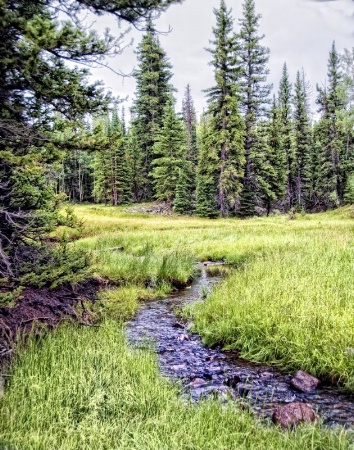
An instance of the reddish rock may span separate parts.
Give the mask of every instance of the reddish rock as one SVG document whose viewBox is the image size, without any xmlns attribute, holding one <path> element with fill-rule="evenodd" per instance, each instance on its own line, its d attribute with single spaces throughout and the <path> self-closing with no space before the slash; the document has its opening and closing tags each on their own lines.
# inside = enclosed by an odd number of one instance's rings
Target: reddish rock
<svg viewBox="0 0 354 450">
<path fill-rule="evenodd" d="M 272 417 L 273 422 L 280 425 L 282 428 L 286 428 L 295 426 L 301 423 L 311 423 L 317 421 L 317 416 L 310 405 L 303 403 L 298 402 L 294 402 L 280 407 L 275 410 Z"/>
<path fill-rule="evenodd" d="M 312 391 L 316 389 L 320 383 L 320 380 L 307 373 L 302 371 L 298 371 L 293 378 L 290 383 L 292 387 L 301 392 L 307 393 Z"/>
</svg>

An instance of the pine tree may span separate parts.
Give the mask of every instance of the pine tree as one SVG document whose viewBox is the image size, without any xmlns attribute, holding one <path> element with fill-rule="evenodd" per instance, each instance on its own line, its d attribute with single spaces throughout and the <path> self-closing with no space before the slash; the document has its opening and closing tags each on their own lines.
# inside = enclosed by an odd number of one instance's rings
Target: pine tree
<svg viewBox="0 0 354 450">
<path fill-rule="evenodd" d="M 321 117 L 321 127 L 322 131 L 320 135 L 321 141 L 316 145 L 320 145 L 323 153 L 323 159 L 320 177 L 326 186 L 318 187 L 322 197 L 321 202 L 324 207 L 329 207 L 338 206 L 343 200 L 346 181 L 345 177 L 345 173 L 342 169 L 343 151 L 343 136 L 341 132 L 338 120 L 338 114 L 343 108 L 343 98 L 341 88 L 342 74 L 340 68 L 340 59 L 336 49 L 334 41 L 330 52 L 328 64 L 328 87 L 324 89 L 317 86 L 318 95 L 317 99 L 317 103 L 320 107 Z"/>
<path fill-rule="evenodd" d="M 244 145 L 246 162 L 245 169 L 243 190 L 241 204 L 241 215 L 250 215 L 254 214 L 255 202 L 254 194 L 257 189 L 255 177 L 252 168 L 256 167 L 252 160 L 252 154 L 255 155 L 254 149 L 252 149 L 255 139 L 255 131 L 258 119 L 265 113 L 265 107 L 269 102 L 268 98 L 272 86 L 266 84 L 268 72 L 267 65 L 269 58 L 269 49 L 261 45 L 261 41 L 264 36 L 258 36 L 259 21 L 261 17 L 255 10 L 255 4 L 254 0 L 245 0 L 243 4 L 243 17 L 240 21 L 240 31 L 238 37 L 239 47 L 238 54 L 240 61 L 241 74 L 242 110 L 245 116 L 245 136 Z"/>
<path fill-rule="evenodd" d="M 94 129 L 95 140 L 99 149 L 96 153 L 96 157 L 94 165 L 94 176 L 95 180 L 93 193 L 97 202 L 111 203 L 114 206 L 130 202 L 130 182 L 127 161 L 124 135 L 123 132 L 123 127 L 116 110 L 113 110 L 112 117 L 103 118 L 99 120 Z"/>
<path fill-rule="evenodd" d="M 272 108 L 270 112 L 270 121 L 258 124 L 256 136 L 256 146 L 259 146 L 255 153 L 261 160 L 256 165 L 257 170 L 256 174 L 257 178 L 257 185 L 260 186 L 260 194 L 265 203 L 267 214 L 269 216 L 274 203 L 282 198 L 285 193 L 287 173 L 286 170 L 286 155 L 282 143 L 282 137 L 281 132 L 282 126 L 280 109 L 274 96 Z"/>
<path fill-rule="evenodd" d="M 191 181 L 189 183 L 190 187 L 190 196 L 192 200 L 196 187 L 196 175 L 198 154 L 197 141 L 197 122 L 196 113 L 191 93 L 190 85 L 188 84 L 186 88 L 185 93 L 183 100 L 182 107 L 182 113 L 184 125 L 186 130 L 187 148 L 187 161 L 189 162 L 188 167 L 186 167 L 188 179 Z"/>
<path fill-rule="evenodd" d="M 208 116 L 204 116 L 200 128 L 200 137 L 198 162 L 197 177 L 196 200 L 196 214 L 201 217 L 214 218 L 219 215 L 217 205 L 217 189 L 218 171 L 219 159 L 217 146 L 215 144 L 215 140 L 214 131 L 212 127 Z"/>
<path fill-rule="evenodd" d="M 280 133 L 281 145 L 285 153 L 286 159 L 286 167 L 287 183 L 285 199 L 286 208 L 289 210 L 293 207 L 295 199 L 296 181 L 296 176 L 294 172 L 294 158 L 292 140 L 291 138 L 292 134 L 292 84 L 290 83 L 288 71 L 286 62 L 284 64 L 282 74 L 282 76 L 279 87 L 278 99 L 280 112 Z"/>
<path fill-rule="evenodd" d="M 18 279 L 23 266 L 31 273 L 32 268 L 37 270 L 36 263 L 38 258 L 54 261 L 50 255 L 53 249 L 46 246 L 42 238 L 57 222 L 57 203 L 52 184 L 48 184 L 47 166 L 60 160 L 63 142 L 56 142 L 54 133 L 56 112 L 65 117 L 68 123 L 82 120 L 87 113 L 101 112 L 108 104 L 110 95 L 105 95 L 99 83 L 90 84 L 88 80 L 89 71 L 84 66 L 102 63 L 103 56 L 121 52 L 120 39 L 106 33 L 100 38 L 97 33 L 85 28 L 79 16 L 87 12 L 98 15 L 108 14 L 136 26 L 147 18 L 165 10 L 175 0 L 142 0 L 138 2 L 93 0 L 62 2 L 54 0 L 7 0 L 0 2 L 1 31 L 0 52 L 0 268 L 0 278 Z M 22 264 L 24 254 L 31 255 L 32 264 L 29 260 Z M 68 151 L 72 149 L 70 140 L 63 147 Z"/>
<path fill-rule="evenodd" d="M 175 196 L 179 170 L 186 159 L 186 137 L 184 127 L 182 121 L 177 115 L 174 109 L 174 102 L 171 96 L 164 110 L 162 126 L 157 136 L 154 148 L 154 157 L 152 175 L 154 182 L 155 199 L 172 202 Z"/>
<path fill-rule="evenodd" d="M 311 177 L 311 156 L 312 138 L 311 125 L 309 116 L 308 95 L 308 91 L 304 73 L 297 71 L 294 93 L 293 134 L 293 152 L 294 157 L 292 174 L 293 173 L 295 177 L 294 204 L 297 208 L 305 210 L 310 201 Z"/>
<path fill-rule="evenodd" d="M 233 213 L 239 208 L 239 200 L 242 184 L 243 166 L 244 162 L 243 135 L 244 124 L 239 112 L 238 92 L 236 83 L 238 74 L 235 56 L 235 41 L 233 33 L 233 20 L 224 0 L 222 0 L 219 9 L 213 9 L 216 16 L 216 27 L 212 28 L 215 39 L 210 43 L 214 46 L 208 50 L 212 56 L 211 64 L 214 69 L 215 85 L 207 90 L 210 120 L 210 126 L 214 137 L 211 142 L 217 153 L 218 162 L 217 171 L 217 202 L 219 214 L 224 217 Z"/>
<path fill-rule="evenodd" d="M 141 151 L 139 144 L 136 127 L 135 128 L 134 123 L 129 130 L 127 137 L 127 164 L 130 183 L 131 190 L 131 194 L 133 202 L 139 202 L 143 200 L 144 194 L 143 190 L 144 182 L 144 172 L 143 168 L 144 164 L 144 156 Z"/>
<path fill-rule="evenodd" d="M 161 47 L 156 33 L 150 21 L 147 27 L 147 31 L 142 40 L 137 51 L 138 62 L 139 66 L 134 75 L 136 80 L 136 96 L 132 110 L 133 116 L 133 124 L 136 129 L 139 146 L 144 159 L 142 178 L 142 185 L 139 189 L 142 194 L 142 200 L 151 199 L 153 195 L 153 181 L 151 177 L 154 157 L 153 149 L 159 132 L 162 125 L 164 109 L 173 90 L 170 84 L 170 80 L 172 76 L 171 67 L 165 52 Z"/>
<path fill-rule="evenodd" d="M 190 214 L 192 209 L 191 194 L 190 184 L 191 184 L 189 176 L 190 170 L 188 167 L 189 162 L 182 162 L 181 167 L 179 167 L 178 176 L 176 186 L 175 194 L 175 198 L 173 203 L 175 212 L 181 214 Z"/>
</svg>

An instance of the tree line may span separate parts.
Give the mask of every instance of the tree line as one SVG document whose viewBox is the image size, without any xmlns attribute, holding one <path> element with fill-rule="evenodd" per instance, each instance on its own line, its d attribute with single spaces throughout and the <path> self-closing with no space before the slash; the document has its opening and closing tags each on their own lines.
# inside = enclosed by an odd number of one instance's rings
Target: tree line
<svg viewBox="0 0 354 450">
<path fill-rule="evenodd" d="M 208 106 L 198 123 L 189 85 L 186 87 L 182 111 L 177 113 L 171 82 L 172 69 L 151 20 L 137 49 L 138 67 L 134 74 L 137 88 L 131 113 L 132 118 L 127 131 L 124 118 L 118 116 L 116 111 L 98 120 L 106 124 L 93 125 L 92 134 L 103 146 L 95 151 L 69 153 L 60 173 L 62 190 L 72 199 L 110 203 L 114 205 L 132 202 L 163 200 L 172 204 L 176 213 L 193 214 L 205 217 L 250 216 L 268 213 L 275 209 L 282 211 L 296 210 L 319 211 L 338 206 L 354 200 L 353 150 L 353 88 L 354 54 L 346 50 L 344 55 L 338 55 L 334 42 L 329 55 L 326 87 L 316 86 L 317 121 L 313 119 L 310 103 L 311 90 L 303 69 L 298 71 L 292 84 L 285 62 L 277 95 L 271 96 L 272 85 L 267 84 L 269 49 L 262 45 L 263 36 L 259 33 L 260 15 L 256 13 L 254 0 L 245 0 L 237 32 L 231 11 L 222 0 L 219 8 L 214 10 L 216 22 L 208 51 L 214 75 L 214 85 L 205 91 Z"/>
</svg>

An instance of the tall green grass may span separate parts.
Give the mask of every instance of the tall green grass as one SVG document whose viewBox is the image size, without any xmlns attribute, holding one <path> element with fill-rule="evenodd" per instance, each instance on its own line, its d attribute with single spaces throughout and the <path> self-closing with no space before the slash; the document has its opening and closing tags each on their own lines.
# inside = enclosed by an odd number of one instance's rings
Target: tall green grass
<svg viewBox="0 0 354 450">
<path fill-rule="evenodd" d="M 139 245 L 133 247 L 129 246 L 121 246 L 122 240 L 121 236 L 103 235 L 96 238 L 83 239 L 75 245 L 88 251 L 93 251 L 95 264 L 94 268 L 100 275 L 118 283 L 148 283 L 156 285 L 162 282 L 170 283 L 171 285 L 186 284 L 194 275 L 196 259 L 186 248 L 176 249 L 156 249 L 150 244 L 149 239 L 141 241 Z M 122 251 L 111 250 L 117 247 L 124 247 Z"/>
<path fill-rule="evenodd" d="M 326 240 L 324 235 L 317 238 L 309 240 L 308 244 L 296 250 L 275 250 L 255 259 L 240 270 L 233 273 L 229 278 L 216 288 L 209 299 L 192 307 L 190 312 L 195 319 L 195 327 L 207 344 L 221 343 L 228 348 L 239 349 L 243 357 L 256 361 L 275 363 L 292 370 L 299 369 L 306 370 L 319 377 L 341 383 L 349 390 L 354 391 L 354 358 L 353 354 L 354 342 L 354 241 L 343 239 L 334 243 Z"/>
<path fill-rule="evenodd" d="M 342 430 L 321 430 L 317 427 L 301 427 L 294 431 L 284 432 L 277 428 L 264 426 L 234 404 L 224 405 L 217 401 L 207 401 L 197 405 L 178 399 L 178 388 L 168 383 L 159 376 L 156 361 L 153 355 L 146 351 L 134 351 L 126 347 L 122 330 L 116 322 L 107 321 L 99 328 L 79 328 L 65 325 L 38 342 L 32 340 L 25 351 L 21 352 L 13 368 L 9 386 L 5 396 L 0 402 L 0 448 L 12 450 L 210 450 L 310 450 L 342 450 L 351 448 L 352 437 L 350 433 Z"/>
</svg>

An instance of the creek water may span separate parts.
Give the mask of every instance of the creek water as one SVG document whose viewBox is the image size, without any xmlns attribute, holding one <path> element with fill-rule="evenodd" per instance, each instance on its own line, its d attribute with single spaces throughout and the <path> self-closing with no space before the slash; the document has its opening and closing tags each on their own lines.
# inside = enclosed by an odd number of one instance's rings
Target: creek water
<svg viewBox="0 0 354 450">
<path fill-rule="evenodd" d="M 354 427 L 354 396 L 347 395 L 330 386 L 323 385 L 310 393 L 302 393 L 295 390 L 290 386 L 292 375 L 281 372 L 275 368 L 260 364 L 254 364 L 238 358 L 237 352 L 224 352 L 217 348 L 212 349 L 204 346 L 199 336 L 189 332 L 190 324 L 182 321 L 175 315 L 176 308 L 201 299 L 220 281 L 221 277 L 208 277 L 205 267 L 201 266 L 201 275 L 187 288 L 163 300 L 145 303 L 131 321 L 126 324 L 126 333 L 128 341 L 133 346 L 144 347 L 148 344 L 153 346 L 157 354 L 161 372 L 170 379 L 180 381 L 183 387 L 184 395 L 196 400 L 210 396 L 216 396 L 222 400 L 233 399 L 249 406 L 254 413 L 267 420 L 271 418 L 274 409 L 278 406 L 297 401 L 310 404 L 326 426 L 340 425 L 348 427 Z"/>
</svg>

